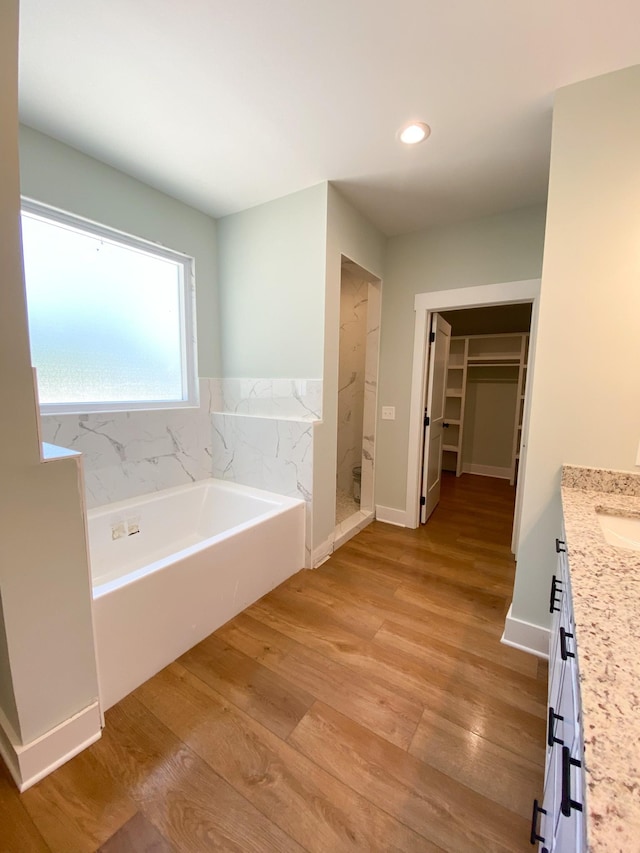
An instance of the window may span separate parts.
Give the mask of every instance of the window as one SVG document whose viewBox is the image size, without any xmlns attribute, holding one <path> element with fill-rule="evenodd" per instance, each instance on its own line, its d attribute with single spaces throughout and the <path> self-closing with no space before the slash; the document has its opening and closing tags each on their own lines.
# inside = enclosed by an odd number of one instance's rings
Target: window
<svg viewBox="0 0 640 853">
<path fill-rule="evenodd" d="M 22 237 L 32 362 L 37 369 L 40 404 L 43 414 L 158 408 L 197 405 L 195 371 L 192 272 L 192 259 L 179 253 L 31 201 L 22 200 Z"/>
</svg>

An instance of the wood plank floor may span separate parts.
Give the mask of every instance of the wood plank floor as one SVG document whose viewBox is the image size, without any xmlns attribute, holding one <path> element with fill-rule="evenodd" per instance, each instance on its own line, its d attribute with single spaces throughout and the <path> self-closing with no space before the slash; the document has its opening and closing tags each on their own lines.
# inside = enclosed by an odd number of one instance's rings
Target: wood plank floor
<svg viewBox="0 0 640 853">
<path fill-rule="evenodd" d="M 337 551 L 321 569 L 298 573 L 135 691 L 107 713 L 103 739 L 22 795 L 17 794 L 4 768 L 0 768 L 0 850 L 4 853 L 51 851 L 63 853 L 167 853 L 171 851 L 455 851 L 526 851 L 531 802 L 542 790 L 545 726 L 546 664 L 499 643 L 511 595 L 514 567 L 509 549 L 514 491 L 506 482 L 468 475 L 444 479 L 442 499 L 428 525 L 414 532 L 375 522 Z"/>
</svg>

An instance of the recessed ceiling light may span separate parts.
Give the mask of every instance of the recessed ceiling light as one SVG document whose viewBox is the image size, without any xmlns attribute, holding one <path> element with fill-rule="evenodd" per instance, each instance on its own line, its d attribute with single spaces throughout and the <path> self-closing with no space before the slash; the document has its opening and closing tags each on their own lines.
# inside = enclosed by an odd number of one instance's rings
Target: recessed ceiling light
<svg viewBox="0 0 640 853">
<path fill-rule="evenodd" d="M 419 143 L 425 140 L 430 135 L 431 129 L 426 123 L 420 122 L 413 122 L 400 129 L 399 133 L 399 140 L 408 145 L 411 145 Z"/>
</svg>

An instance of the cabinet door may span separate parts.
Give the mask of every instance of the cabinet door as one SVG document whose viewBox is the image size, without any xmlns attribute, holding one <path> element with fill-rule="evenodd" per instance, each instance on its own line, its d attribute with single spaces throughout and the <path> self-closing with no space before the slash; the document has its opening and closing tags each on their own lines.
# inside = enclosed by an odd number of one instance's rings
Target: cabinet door
<svg viewBox="0 0 640 853">
<path fill-rule="evenodd" d="M 563 657 L 562 631 L 566 634 L 564 646 L 566 647 L 566 635 L 569 622 L 566 605 L 566 596 L 563 595 L 561 609 L 557 619 L 554 619 L 550 645 L 549 678 L 548 704 L 559 714 L 560 697 L 563 687 L 566 669 L 566 661 Z"/>
<path fill-rule="evenodd" d="M 568 766 L 569 792 L 570 799 L 577 805 L 571 807 L 566 815 L 558 808 L 559 815 L 555 830 L 554 837 L 553 849 L 559 853 L 580 853 L 584 850 L 585 828 L 585 819 L 582 807 L 584 800 L 584 775 L 581 763 L 578 767 L 573 763 Z M 564 781 L 563 777 L 567 774 L 567 765 L 561 771 L 559 782 L 560 786 L 560 798 L 557 805 L 561 806 Z M 572 750 L 571 755 L 575 755 Z"/>
<path fill-rule="evenodd" d="M 549 750 L 549 759 L 545 774 L 545 783 L 543 803 L 543 808 L 547 813 L 541 815 L 539 835 L 545 840 L 539 846 L 540 851 L 544 848 L 550 853 L 554 850 L 555 839 L 560 811 L 561 785 L 561 746 L 556 745 Z"/>
<path fill-rule="evenodd" d="M 569 817 L 561 815 L 553 842 L 553 846 L 549 849 L 549 853 L 553 850 L 559 853 L 580 853 L 584 850 L 582 828 L 582 823 L 578 812 L 573 811 Z"/>
<path fill-rule="evenodd" d="M 568 576 L 566 566 L 566 553 L 559 551 L 556 572 L 552 579 L 549 592 L 550 610 L 552 614 L 550 633 L 549 668 L 548 696 L 549 704 L 553 705 L 557 700 L 557 695 L 559 687 L 557 681 L 562 672 L 559 643 L 559 631 L 561 616 L 563 609 L 566 614 L 568 596 L 566 591 Z"/>
</svg>

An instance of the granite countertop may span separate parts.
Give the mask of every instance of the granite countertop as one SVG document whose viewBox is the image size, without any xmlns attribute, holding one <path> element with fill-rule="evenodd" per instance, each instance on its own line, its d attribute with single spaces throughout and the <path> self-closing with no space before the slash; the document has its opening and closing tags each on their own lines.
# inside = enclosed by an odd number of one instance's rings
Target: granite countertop
<svg viewBox="0 0 640 853">
<path fill-rule="evenodd" d="M 605 541 L 596 513 L 604 509 L 620 515 L 640 516 L 640 474 L 564 466 L 562 480 L 562 500 L 575 618 L 585 753 L 587 838 L 590 851 L 631 851 L 640 849 L 640 552 L 611 546 Z"/>
</svg>

